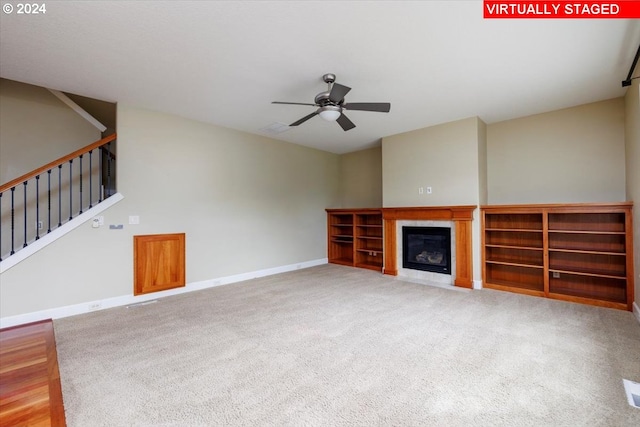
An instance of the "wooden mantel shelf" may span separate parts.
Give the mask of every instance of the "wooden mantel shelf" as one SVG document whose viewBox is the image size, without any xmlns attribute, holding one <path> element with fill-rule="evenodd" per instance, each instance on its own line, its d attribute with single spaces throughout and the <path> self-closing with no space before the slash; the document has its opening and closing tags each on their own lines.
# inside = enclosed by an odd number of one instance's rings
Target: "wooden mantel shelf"
<svg viewBox="0 0 640 427">
<path fill-rule="evenodd" d="M 473 281 L 472 276 L 473 272 L 472 261 L 472 227 L 473 213 L 476 208 L 475 204 L 462 206 L 409 207 L 398 207 L 382 208 L 382 213 L 384 225 L 384 274 L 396 276 L 398 272 L 396 256 L 397 251 L 396 232 L 396 220 L 434 220 L 453 221 L 455 228 L 456 262 L 456 274 L 454 285 L 459 287 L 472 288 Z"/>
</svg>

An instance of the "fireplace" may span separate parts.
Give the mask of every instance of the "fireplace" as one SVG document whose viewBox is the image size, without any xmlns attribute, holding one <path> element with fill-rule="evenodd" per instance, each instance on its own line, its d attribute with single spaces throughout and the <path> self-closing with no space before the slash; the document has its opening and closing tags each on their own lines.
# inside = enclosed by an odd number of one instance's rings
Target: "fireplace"
<svg viewBox="0 0 640 427">
<path fill-rule="evenodd" d="M 451 275 L 451 228 L 443 227 L 416 227 L 402 226 L 402 233 L 403 249 L 402 264 L 403 268 L 426 271 L 443 274 Z"/>
</svg>

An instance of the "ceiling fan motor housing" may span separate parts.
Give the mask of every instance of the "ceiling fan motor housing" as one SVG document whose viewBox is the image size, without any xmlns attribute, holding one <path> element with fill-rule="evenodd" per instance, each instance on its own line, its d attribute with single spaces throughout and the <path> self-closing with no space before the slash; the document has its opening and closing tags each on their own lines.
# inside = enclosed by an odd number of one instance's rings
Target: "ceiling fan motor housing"
<svg viewBox="0 0 640 427">
<path fill-rule="evenodd" d="M 326 92 L 322 92 L 315 96 L 315 103 L 320 106 L 330 105 L 334 105 L 334 103 L 330 101 L 330 93 L 331 92 L 327 91 Z"/>
</svg>

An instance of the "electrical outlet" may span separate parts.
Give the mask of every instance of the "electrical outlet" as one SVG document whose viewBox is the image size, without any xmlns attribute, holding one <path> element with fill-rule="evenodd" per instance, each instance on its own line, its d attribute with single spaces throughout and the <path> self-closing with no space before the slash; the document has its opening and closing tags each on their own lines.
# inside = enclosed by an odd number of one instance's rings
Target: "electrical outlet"
<svg viewBox="0 0 640 427">
<path fill-rule="evenodd" d="M 98 310 L 102 308 L 101 302 L 93 302 L 88 304 L 88 311 L 94 311 Z"/>
<path fill-rule="evenodd" d="M 419 187 L 418 190 L 418 194 L 423 194 L 424 192 L 424 187 Z"/>
<path fill-rule="evenodd" d="M 426 193 L 428 194 L 432 194 L 432 187 L 426 187 Z"/>
<path fill-rule="evenodd" d="M 38 230 L 42 230 L 43 228 L 43 221 L 37 221 L 35 225 L 36 229 Z"/>
</svg>

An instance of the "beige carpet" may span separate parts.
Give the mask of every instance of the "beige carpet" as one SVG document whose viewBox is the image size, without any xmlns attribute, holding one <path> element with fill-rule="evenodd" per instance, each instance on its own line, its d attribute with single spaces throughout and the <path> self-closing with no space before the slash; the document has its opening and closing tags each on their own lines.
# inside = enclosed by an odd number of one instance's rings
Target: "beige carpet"
<svg viewBox="0 0 640 427">
<path fill-rule="evenodd" d="M 333 265 L 326 265 L 163 299 L 152 305 L 107 310 L 54 321 L 66 414 L 70 426 L 442 426 L 640 426 L 640 410 L 627 405 L 621 378 L 640 381 L 640 327 L 631 313 L 488 290 L 464 292 L 405 282 L 370 271 Z"/>
</svg>

